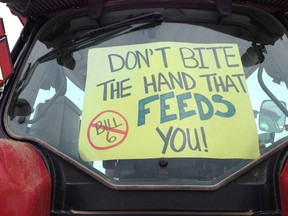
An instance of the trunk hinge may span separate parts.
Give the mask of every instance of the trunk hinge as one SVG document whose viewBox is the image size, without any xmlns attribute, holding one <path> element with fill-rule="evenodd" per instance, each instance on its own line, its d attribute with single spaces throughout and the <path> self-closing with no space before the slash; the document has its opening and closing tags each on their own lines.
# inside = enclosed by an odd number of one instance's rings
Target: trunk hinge
<svg viewBox="0 0 288 216">
<path fill-rule="evenodd" d="M 91 19 L 96 19 L 100 17 L 102 13 L 104 6 L 104 0 L 88 0 L 88 14 Z"/>
<path fill-rule="evenodd" d="M 232 0 L 215 0 L 216 5 L 218 12 L 222 15 L 227 16 L 231 14 L 232 12 Z"/>
</svg>

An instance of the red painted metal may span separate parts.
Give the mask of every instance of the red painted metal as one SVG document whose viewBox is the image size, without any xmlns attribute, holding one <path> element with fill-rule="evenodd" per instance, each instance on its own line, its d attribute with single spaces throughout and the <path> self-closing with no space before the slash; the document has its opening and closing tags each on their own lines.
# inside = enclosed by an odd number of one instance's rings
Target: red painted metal
<svg viewBox="0 0 288 216">
<path fill-rule="evenodd" d="M 0 139 L 0 212 L 1 216 L 48 216 L 50 212 L 51 184 L 51 177 L 40 155 L 34 148 L 27 144 L 10 140 Z"/>
<path fill-rule="evenodd" d="M 18 18 L 22 25 L 25 26 L 27 22 L 27 19 L 23 17 L 19 16 L 18 17 Z"/>
<path fill-rule="evenodd" d="M 288 161 L 287 161 L 280 175 L 279 184 L 280 182 L 280 190 L 281 206 L 282 216 L 288 216 Z"/>
<path fill-rule="evenodd" d="M 2 18 L 0 18 L 0 86 L 2 85 L 4 81 L 8 79 L 12 73 L 13 69 L 13 68 L 11 60 L 10 53 L 6 36 L 3 22 Z"/>
<path fill-rule="evenodd" d="M 268 5 L 259 3 L 249 2 L 249 1 L 244 4 L 247 6 L 252 6 L 250 7 L 260 8 L 264 10 L 266 10 L 272 12 L 279 11 L 283 11 L 283 8 L 275 6 Z"/>
<path fill-rule="evenodd" d="M 4 37 L 5 35 L 5 31 L 4 27 L 3 20 L 4 19 L 0 18 L 0 37 Z"/>
</svg>

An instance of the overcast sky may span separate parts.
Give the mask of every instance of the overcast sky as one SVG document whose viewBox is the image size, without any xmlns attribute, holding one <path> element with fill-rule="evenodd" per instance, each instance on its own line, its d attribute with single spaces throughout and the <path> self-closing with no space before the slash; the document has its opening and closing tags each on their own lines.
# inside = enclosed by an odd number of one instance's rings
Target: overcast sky
<svg viewBox="0 0 288 216">
<path fill-rule="evenodd" d="M 12 15 L 10 12 L 10 11 L 6 6 L 5 4 L 1 3 L 0 4 L 0 17 L 3 18 L 5 27 L 6 34 L 8 37 L 8 39 L 10 50 L 12 49 L 20 34 L 22 27 L 22 25 L 17 17 Z"/>
</svg>

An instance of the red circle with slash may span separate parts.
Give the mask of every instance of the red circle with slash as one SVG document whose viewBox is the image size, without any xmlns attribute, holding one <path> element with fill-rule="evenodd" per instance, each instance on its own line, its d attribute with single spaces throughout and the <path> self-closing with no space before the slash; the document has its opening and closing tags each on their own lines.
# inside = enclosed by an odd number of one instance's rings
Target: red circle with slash
<svg viewBox="0 0 288 216">
<path fill-rule="evenodd" d="M 88 127 L 87 134 L 88 140 L 91 146 L 96 149 L 99 150 L 105 150 L 113 148 L 121 144 L 126 138 L 128 134 L 128 128 L 129 130 L 128 122 L 124 116 L 118 112 L 113 110 L 107 110 L 100 113 L 94 118 L 93 118 Z M 92 133 L 97 133 L 97 136 L 102 135 L 100 136 L 104 136 L 103 132 L 104 133 L 106 134 L 106 140 L 108 145 L 106 146 L 100 146 L 96 144 L 92 141 L 91 134 Z M 116 122 L 115 118 L 116 118 L 121 121 Z M 116 136 L 121 138 L 117 140 Z M 101 130 L 101 133 L 99 133 L 99 130 Z M 112 123 L 109 121 L 112 120 Z"/>
</svg>

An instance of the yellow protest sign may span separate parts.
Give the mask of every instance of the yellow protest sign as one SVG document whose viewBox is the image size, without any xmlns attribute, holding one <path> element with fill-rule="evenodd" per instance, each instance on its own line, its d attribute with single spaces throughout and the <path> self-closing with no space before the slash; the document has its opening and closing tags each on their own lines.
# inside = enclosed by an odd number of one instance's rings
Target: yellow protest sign
<svg viewBox="0 0 288 216">
<path fill-rule="evenodd" d="M 85 161 L 119 159 L 166 158 L 238 158 L 253 159 L 259 157 L 259 148 L 256 127 L 237 44 L 205 44 L 170 42 L 158 42 L 142 44 L 101 48 L 96 48 L 89 50 L 87 76 L 79 143 L 79 150 L 81 158 Z"/>
</svg>

